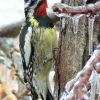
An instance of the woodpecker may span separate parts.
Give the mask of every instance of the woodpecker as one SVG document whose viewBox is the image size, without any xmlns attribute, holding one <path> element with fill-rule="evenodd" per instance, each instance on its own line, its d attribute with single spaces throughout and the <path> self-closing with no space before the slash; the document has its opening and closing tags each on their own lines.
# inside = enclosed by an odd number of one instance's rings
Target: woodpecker
<svg viewBox="0 0 100 100">
<path fill-rule="evenodd" d="M 22 59 L 23 68 L 24 72 L 24 78 L 25 82 L 29 84 L 31 88 L 31 92 L 32 94 L 33 100 L 36 100 L 40 98 L 43 100 L 53 100 L 53 97 L 49 98 L 50 94 L 48 87 L 48 76 L 52 66 L 54 65 L 55 61 L 53 55 L 53 51 L 55 47 L 56 49 L 58 45 L 57 38 L 56 30 L 54 29 L 54 25 L 52 20 L 48 17 L 47 12 L 46 10 L 48 6 L 47 1 L 48 0 L 24 0 L 25 5 L 24 9 L 25 13 L 25 17 L 26 19 L 24 24 L 22 27 L 20 34 L 19 43 Z M 35 92 L 35 96 L 34 94 Z M 49 93 L 49 97 L 48 95 Z"/>
</svg>

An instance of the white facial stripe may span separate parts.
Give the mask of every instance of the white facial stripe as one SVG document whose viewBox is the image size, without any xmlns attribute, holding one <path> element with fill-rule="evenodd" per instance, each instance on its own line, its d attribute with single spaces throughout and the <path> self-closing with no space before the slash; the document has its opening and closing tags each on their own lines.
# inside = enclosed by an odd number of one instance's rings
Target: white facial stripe
<svg viewBox="0 0 100 100">
<path fill-rule="evenodd" d="M 31 2 L 31 0 L 28 1 L 28 2 L 24 4 L 25 6 L 25 8 L 27 8 Z"/>
</svg>

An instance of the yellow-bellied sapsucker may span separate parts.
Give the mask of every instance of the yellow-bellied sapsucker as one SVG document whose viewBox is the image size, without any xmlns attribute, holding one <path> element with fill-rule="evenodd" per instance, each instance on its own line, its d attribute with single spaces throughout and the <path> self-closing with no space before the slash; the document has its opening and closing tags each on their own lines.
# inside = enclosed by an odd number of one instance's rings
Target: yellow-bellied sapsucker
<svg viewBox="0 0 100 100">
<path fill-rule="evenodd" d="M 34 93 L 35 93 L 44 100 L 46 100 L 47 93 L 48 89 L 48 76 L 51 68 L 54 64 L 53 51 L 57 46 L 57 35 L 55 30 L 53 27 L 53 23 L 49 17 L 48 18 L 46 10 L 47 6 L 47 0 L 24 0 L 25 4 L 25 14 L 26 20 L 21 30 L 20 35 L 20 40 L 19 38 L 20 43 L 20 47 L 22 58 L 23 67 L 24 71 L 24 79 L 29 83 L 31 87 L 31 91 L 33 94 L 33 100 L 37 100 L 37 97 L 34 97 Z M 49 100 L 48 98 L 47 100 Z"/>
</svg>

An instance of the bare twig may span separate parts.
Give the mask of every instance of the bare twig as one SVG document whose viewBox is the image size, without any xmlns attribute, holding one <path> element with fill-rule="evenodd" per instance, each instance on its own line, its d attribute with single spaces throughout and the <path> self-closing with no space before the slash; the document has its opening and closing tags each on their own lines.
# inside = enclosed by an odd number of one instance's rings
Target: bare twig
<svg viewBox="0 0 100 100">
<path fill-rule="evenodd" d="M 30 96 L 29 92 L 31 92 L 27 89 L 24 89 L 26 90 L 22 90 L 24 91 L 20 93 L 15 93 L 17 92 L 13 91 L 12 92 L 18 99 L 20 99 L 26 96 Z"/>
</svg>

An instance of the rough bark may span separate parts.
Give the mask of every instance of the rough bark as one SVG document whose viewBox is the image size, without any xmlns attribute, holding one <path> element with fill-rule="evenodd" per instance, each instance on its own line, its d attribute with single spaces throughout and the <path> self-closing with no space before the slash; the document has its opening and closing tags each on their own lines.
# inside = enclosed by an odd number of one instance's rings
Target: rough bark
<svg viewBox="0 0 100 100">
<path fill-rule="evenodd" d="M 81 18 L 79 22 L 79 30 L 77 34 L 74 34 L 73 32 L 72 25 L 73 27 L 72 22 L 73 21 L 68 18 L 66 18 L 66 27 L 67 25 L 65 35 L 62 36 L 62 42 L 60 54 L 60 61 L 58 65 L 57 64 L 58 74 L 59 87 L 60 93 L 62 92 L 67 81 L 68 81 L 73 78 L 76 74 L 82 67 L 83 66 L 84 66 L 89 57 L 88 54 L 88 27 L 87 20 L 86 16 L 85 16 L 81 17 Z M 100 25 L 97 20 L 96 22 L 95 20 L 94 35 L 93 39 L 94 38 L 93 42 L 94 44 L 94 49 L 98 43 L 99 42 L 100 42 L 99 38 L 97 37 L 100 37 Z M 76 2 L 74 1 L 76 0 L 72 0 L 70 3 L 69 0 L 68 0 L 65 2 L 69 5 L 73 5 L 78 3 Z M 96 20 L 100 19 L 100 17 L 99 15 L 96 19 Z"/>
</svg>

